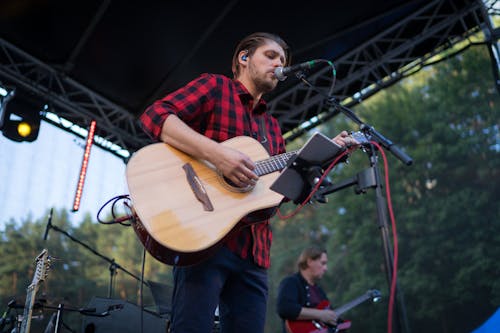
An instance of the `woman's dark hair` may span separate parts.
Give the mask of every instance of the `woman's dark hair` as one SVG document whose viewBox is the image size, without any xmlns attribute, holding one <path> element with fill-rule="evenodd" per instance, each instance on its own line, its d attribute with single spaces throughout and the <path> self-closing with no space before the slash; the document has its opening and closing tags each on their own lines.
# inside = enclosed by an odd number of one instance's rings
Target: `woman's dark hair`
<svg viewBox="0 0 500 333">
<path fill-rule="evenodd" d="M 269 40 L 276 42 L 277 44 L 281 46 L 285 53 L 285 61 L 284 66 L 288 66 L 291 61 L 291 57 L 289 48 L 286 42 L 282 38 L 277 35 L 271 33 L 261 32 L 256 32 L 246 37 L 240 41 L 235 50 L 232 61 L 232 70 L 234 78 L 238 77 L 240 69 L 239 66 L 239 61 L 238 57 L 241 51 L 245 50 L 248 56 L 250 56 L 254 53 L 257 48 L 265 44 Z"/>
</svg>

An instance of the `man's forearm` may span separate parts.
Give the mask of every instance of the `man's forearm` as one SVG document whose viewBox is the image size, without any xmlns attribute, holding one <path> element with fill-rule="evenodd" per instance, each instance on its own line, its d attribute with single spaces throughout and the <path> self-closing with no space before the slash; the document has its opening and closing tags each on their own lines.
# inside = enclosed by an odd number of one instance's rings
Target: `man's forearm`
<svg viewBox="0 0 500 333">
<path fill-rule="evenodd" d="M 218 143 L 208 138 L 192 129 L 179 118 L 175 115 L 170 115 L 165 121 L 162 127 L 161 140 L 178 149 L 192 156 L 200 159 L 209 160 L 216 148 L 217 150 Z"/>
</svg>

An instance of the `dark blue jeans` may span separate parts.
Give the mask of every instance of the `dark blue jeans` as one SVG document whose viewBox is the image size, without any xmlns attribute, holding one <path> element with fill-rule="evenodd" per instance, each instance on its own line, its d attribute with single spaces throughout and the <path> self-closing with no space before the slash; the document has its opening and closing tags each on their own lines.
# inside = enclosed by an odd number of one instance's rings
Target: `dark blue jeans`
<svg viewBox="0 0 500 333">
<path fill-rule="evenodd" d="M 264 331 L 267 298 L 268 293 L 267 270 L 259 267 L 249 260 L 243 260 L 223 246 L 215 255 L 200 264 L 184 267 L 174 267 L 174 287 L 172 303 L 171 333 L 213 333 L 215 310 L 219 305 L 219 312 L 221 333 L 235 332 L 240 333 L 260 333 Z"/>
</svg>

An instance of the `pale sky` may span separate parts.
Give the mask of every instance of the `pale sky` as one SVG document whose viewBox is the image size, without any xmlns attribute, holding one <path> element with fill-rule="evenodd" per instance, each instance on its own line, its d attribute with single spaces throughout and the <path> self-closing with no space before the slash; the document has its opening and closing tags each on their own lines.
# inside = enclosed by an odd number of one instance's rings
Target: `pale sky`
<svg viewBox="0 0 500 333">
<path fill-rule="evenodd" d="M 79 211 L 75 213 L 71 212 L 84 151 L 85 140 L 75 135 L 60 129 L 42 120 L 38 138 L 33 142 L 26 142 L 18 143 L 10 140 L 0 134 L 0 231 L 6 222 L 12 218 L 18 221 L 27 217 L 30 212 L 34 218 L 45 217 L 50 208 L 65 209 L 70 212 L 71 222 L 76 223 L 83 221 L 84 212 L 90 212 L 94 220 L 100 207 L 107 201 L 115 196 L 128 193 L 125 176 L 125 164 L 122 159 L 96 146 L 92 146 L 86 179 Z M 106 218 L 106 209 L 100 217 Z"/>
</svg>

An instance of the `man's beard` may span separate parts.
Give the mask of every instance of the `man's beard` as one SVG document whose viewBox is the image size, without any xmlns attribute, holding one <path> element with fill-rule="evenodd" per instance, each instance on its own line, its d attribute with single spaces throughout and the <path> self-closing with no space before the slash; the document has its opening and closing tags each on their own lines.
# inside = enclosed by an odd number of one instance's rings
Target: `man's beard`
<svg viewBox="0 0 500 333">
<path fill-rule="evenodd" d="M 277 82 L 272 81 L 260 78 L 261 77 L 255 77 L 254 80 L 255 85 L 258 90 L 264 93 L 268 93 L 270 92 L 276 87 L 277 83 Z"/>
<path fill-rule="evenodd" d="M 258 73 L 255 69 L 255 68 L 250 67 L 250 71 L 255 85 L 258 90 L 263 93 L 268 93 L 272 91 L 276 87 L 277 83 L 277 81 L 268 79 L 265 77 L 269 74 L 265 73 Z"/>
</svg>

